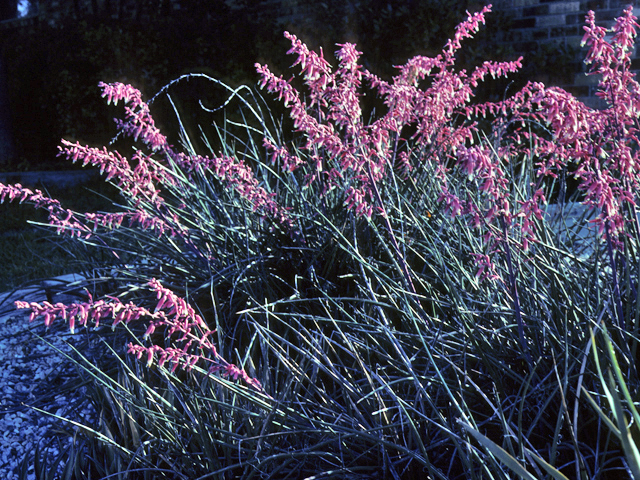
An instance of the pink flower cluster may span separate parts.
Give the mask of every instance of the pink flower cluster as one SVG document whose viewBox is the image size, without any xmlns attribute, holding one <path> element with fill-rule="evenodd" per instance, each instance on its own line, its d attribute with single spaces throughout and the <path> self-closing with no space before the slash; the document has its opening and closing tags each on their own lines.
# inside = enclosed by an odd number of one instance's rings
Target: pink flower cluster
<svg viewBox="0 0 640 480">
<path fill-rule="evenodd" d="M 157 357 L 158 366 L 162 367 L 168 362 L 172 364 L 172 372 L 179 367 L 190 369 L 202 361 L 208 364 L 208 373 L 220 373 L 235 380 L 239 378 L 252 388 L 262 392 L 262 387 L 259 381 L 251 377 L 242 369 L 228 362 L 218 354 L 217 350 L 211 339 L 214 333 L 188 303 L 163 286 L 156 279 L 152 279 L 148 286 L 156 295 L 157 303 L 153 311 L 132 303 L 123 304 L 118 298 L 109 297 L 95 301 L 90 297 L 88 302 L 67 304 L 60 303 L 15 301 L 15 306 L 20 309 L 31 309 L 30 321 L 40 317 L 44 317 L 44 324 L 48 327 L 58 318 L 69 322 L 69 328 L 73 334 L 77 326 L 86 327 L 91 323 L 97 328 L 103 319 L 111 318 L 114 329 L 121 321 L 126 324 L 142 319 L 150 319 L 144 337 L 148 338 L 157 330 L 164 329 L 164 336 L 180 346 L 162 347 L 155 344 L 148 346 L 132 343 L 128 344 L 128 352 L 137 356 L 138 360 L 145 357 L 149 367 Z"/>
<path fill-rule="evenodd" d="M 187 231 L 175 217 L 166 218 L 165 200 L 161 194 L 162 189 L 177 184 L 177 180 L 171 173 L 170 163 L 190 174 L 197 169 L 210 171 L 227 187 L 232 188 L 251 205 L 254 211 L 273 218 L 289 229 L 292 224 L 286 210 L 277 204 L 273 193 L 268 193 L 256 178 L 252 171 L 241 159 L 227 156 L 209 157 L 176 152 L 156 127 L 148 106 L 142 99 L 141 93 L 132 86 L 119 83 L 108 84 L 99 83 L 103 90 L 102 96 L 115 104 L 122 100 L 125 104 L 125 120 L 115 120 L 121 132 L 140 141 L 148 147 L 152 154 L 146 154 L 141 150 L 137 150 L 130 160 L 116 152 L 76 144 L 63 140 L 63 146 L 59 147 L 60 153 L 75 162 L 81 159 L 83 166 L 90 165 L 100 168 L 101 173 L 106 173 L 106 179 L 117 184 L 123 194 L 133 200 L 137 213 L 126 215 L 132 218 L 145 218 L 139 207 L 143 201 L 158 218 L 138 225 L 151 225 L 160 232 L 168 231 L 186 236 Z M 94 215 L 93 220 L 104 220 L 111 225 L 118 225 L 122 222 L 118 216 Z"/>
<path fill-rule="evenodd" d="M 525 251 L 536 238 L 536 219 L 542 219 L 540 204 L 546 202 L 542 188 L 545 177 L 555 177 L 559 170 L 572 163 L 577 166 L 575 174 L 585 195 L 585 203 L 599 212 L 595 222 L 619 249 L 627 220 L 635 222 L 635 200 L 639 185 L 638 118 L 640 114 L 640 87 L 631 71 L 631 56 L 638 26 L 632 7 L 627 8 L 610 31 L 596 25 L 593 11 L 587 15 L 583 43 L 589 45 L 586 63 L 592 65 L 590 73 L 601 76 L 599 96 L 610 106 L 602 110 L 590 109 L 563 89 L 546 87 L 539 83 L 530 83 L 513 97 L 500 102 L 470 105 L 474 88 L 489 75 L 494 78 L 517 71 L 522 62 L 485 62 L 470 72 L 454 70 L 457 52 L 465 39 L 474 35 L 490 9 L 489 5 L 460 24 L 440 55 L 432 58 L 420 56 L 410 59 L 389 84 L 357 64 L 360 53 L 350 44 L 341 45 L 336 54 L 339 63 L 335 71 L 322 55 L 311 51 L 294 35 L 285 33 L 292 46 L 288 53 L 296 55 L 295 65 L 300 65 L 302 78 L 309 92 L 304 98 L 287 80 L 274 74 L 265 66 L 256 64 L 262 87 L 277 95 L 288 109 L 296 129 L 306 135 L 303 149 L 309 154 L 306 161 L 292 154 L 290 149 L 265 139 L 264 144 L 274 161 L 279 161 L 286 172 L 305 167 L 307 184 L 317 181 L 323 186 L 322 192 L 345 187 L 345 205 L 358 215 L 370 217 L 376 209 L 385 216 L 376 185 L 390 173 L 389 167 L 400 158 L 404 171 L 417 167 L 413 162 L 427 158 L 433 162 L 442 190 L 439 199 L 452 216 L 465 215 L 473 226 L 484 230 L 483 237 L 491 253 L 498 251 L 500 243 L 516 240 Z M 537 162 L 537 181 L 531 184 L 531 199 L 514 201 L 507 165 L 524 155 L 531 155 Z M 364 81 L 385 101 L 388 111 L 370 124 L 363 123 L 359 100 Z M 451 165 L 475 185 L 478 193 L 461 198 L 450 182 Z M 474 144 L 479 133 L 474 117 L 495 115 L 491 143 Z M 527 127 L 531 122 L 546 124 L 553 135 L 550 139 L 530 133 Z M 412 156 L 410 140 L 431 154 Z M 416 131 L 410 139 L 402 139 L 403 128 L 414 125 Z M 467 121 L 453 122 L 455 116 Z M 484 260 L 481 269 L 490 267 Z M 429 82 L 426 88 L 421 88 L 427 78 Z"/>
<path fill-rule="evenodd" d="M 471 16 L 457 28 L 454 38 L 447 43 L 442 54 L 434 58 L 418 56 L 408 61 L 390 85 L 357 64 L 360 53 L 353 44 L 344 44 L 336 53 L 339 64 L 335 73 L 323 56 L 311 51 L 295 36 L 286 32 L 285 36 L 291 41 L 292 47 L 287 53 L 297 55 L 294 65 L 300 64 L 303 79 L 309 91 L 305 102 L 301 95 L 285 78 L 275 76 L 266 66 L 255 64 L 261 78 L 260 85 L 278 96 L 288 108 L 296 129 L 305 134 L 306 140 L 303 148 L 310 154 L 307 162 L 290 153 L 289 148 L 264 141 L 274 160 L 280 159 L 284 170 L 293 171 L 308 163 L 307 184 L 321 180 L 324 193 L 346 184 L 345 205 L 361 216 L 371 217 L 375 208 L 384 215 L 384 207 L 377 198 L 377 186 L 389 173 L 389 168 L 397 159 L 405 172 L 412 169 L 407 140 L 401 138 L 402 129 L 413 124 L 418 128 L 412 139 L 425 146 L 435 145 L 442 149 L 454 150 L 473 137 L 478 130 L 473 122 L 457 126 L 453 121 L 455 114 L 466 113 L 465 107 L 473 95 L 472 89 L 489 74 L 496 78 L 518 70 L 521 62 L 486 62 L 469 75 L 464 71 L 454 72 L 455 52 L 461 48 L 461 40 L 471 37 L 484 21 L 484 14 L 490 11 L 490 6 Z M 363 122 L 359 100 L 361 87 L 364 80 L 382 97 L 389 110 L 386 114 L 366 126 Z M 504 181 L 487 172 L 485 189 L 497 189 Z M 424 90 L 418 84 L 426 78 L 432 79 L 430 86 Z M 433 161 L 440 161 L 439 156 L 434 154 Z"/>
<path fill-rule="evenodd" d="M 142 96 L 141 92 L 130 85 L 119 83 L 107 84 L 100 81 L 99 86 L 103 89 L 102 98 L 107 97 L 107 104 L 113 103 L 116 104 L 121 100 L 125 102 L 125 120 L 114 119 L 116 123 L 122 132 L 132 137 L 137 141 L 139 137 L 143 143 L 149 146 L 152 151 L 170 148 L 165 137 L 156 126 L 150 112 L 148 104 L 142 101 Z"/>
<path fill-rule="evenodd" d="M 596 25 L 594 12 L 590 11 L 586 17 L 585 33 L 582 42 L 589 46 L 585 62 L 591 66 L 589 75 L 600 75 L 598 96 L 605 101 L 607 108 L 599 109 L 589 108 L 562 89 L 556 88 L 541 89 L 535 100 L 536 104 L 529 117 L 548 125 L 554 136 L 549 140 L 532 135 L 535 146 L 532 152 L 539 158 L 538 176 L 555 176 L 561 167 L 572 163 L 576 166 L 574 176 L 579 182 L 579 187 L 585 194 L 584 203 L 597 211 L 597 216 L 592 222 L 597 225 L 600 234 L 605 233 L 611 240 L 615 249 L 623 248 L 622 238 L 627 235 L 625 228 L 636 223 L 636 196 L 640 188 L 640 145 L 638 141 L 640 109 L 640 86 L 631 70 L 631 56 L 638 26 L 637 19 L 633 14 L 633 7 L 628 7 L 610 30 Z M 522 118 L 528 117 L 522 112 Z"/>
<path fill-rule="evenodd" d="M 161 183 L 174 182 L 171 178 L 162 171 L 153 160 L 139 150 L 134 154 L 131 160 L 136 166 L 132 168 L 129 161 L 117 152 L 109 152 L 105 146 L 101 149 L 88 147 L 62 140 L 63 147 L 59 147 L 60 155 L 64 155 L 75 163 L 78 159 L 82 159 L 82 166 L 90 165 L 99 167 L 101 175 L 106 173 L 106 182 L 114 179 L 122 193 L 135 200 L 137 204 L 143 199 L 156 206 L 162 205 L 165 201 L 160 195 L 159 190 L 156 186 L 156 182 Z"/>
<path fill-rule="evenodd" d="M 137 225 L 145 229 L 157 230 L 161 235 L 167 230 L 173 237 L 179 233 L 173 225 L 169 225 L 161 219 L 151 215 L 144 210 L 140 209 L 131 212 L 117 213 L 91 213 L 79 214 L 69 209 L 63 208 L 58 200 L 47 197 L 39 190 L 34 191 L 19 184 L 7 185 L 0 183 L 0 203 L 17 200 L 21 203 L 28 203 L 33 204 L 35 208 L 43 208 L 49 212 L 48 223 L 56 228 L 57 232 L 88 239 L 93 235 L 98 227 L 118 228 L 126 217 L 131 225 Z M 173 216 L 174 224 L 180 225 L 177 217 Z M 89 227 L 87 221 L 93 223 L 93 228 Z M 184 230 L 180 230 L 179 234 L 184 234 Z"/>
<path fill-rule="evenodd" d="M 0 183 L 0 204 L 7 200 L 11 202 L 17 200 L 21 203 L 27 202 L 32 204 L 37 208 L 42 208 L 47 210 L 49 214 L 49 223 L 56 228 L 58 233 L 68 233 L 72 236 L 78 236 L 89 237 L 91 232 L 87 227 L 76 218 L 76 214 L 72 211 L 61 206 L 59 201 L 48 197 L 39 190 L 34 191 L 19 184 L 7 185 Z"/>
<path fill-rule="evenodd" d="M 250 167 L 240 158 L 222 155 L 218 157 L 211 158 L 198 156 L 194 157 L 189 157 L 183 154 L 175 155 L 176 162 L 188 173 L 198 168 L 208 169 L 222 182 L 228 187 L 234 189 L 238 194 L 252 205 L 253 211 L 262 213 L 274 219 L 282 225 L 291 228 L 293 224 L 287 209 L 279 205 L 276 200 L 276 194 L 267 192 L 260 184 Z"/>
</svg>

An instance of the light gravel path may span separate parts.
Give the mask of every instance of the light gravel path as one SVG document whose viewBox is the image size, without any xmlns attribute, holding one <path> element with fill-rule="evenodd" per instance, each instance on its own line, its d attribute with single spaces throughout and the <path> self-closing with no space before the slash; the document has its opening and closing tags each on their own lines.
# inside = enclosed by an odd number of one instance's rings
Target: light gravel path
<svg viewBox="0 0 640 480">
<path fill-rule="evenodd" d="M 74 427 L 52 416 L 37 412 L 34 408 L 77 421 L 92 424 L 95 417 L 90 405 L 84 397 L 84 388 L 66 389 L 78 377 L 71 362 L 45 342 L 43 338 L 62 351 L 69 352 L 70 348 L 64 341 L 79 345 L 85 340 L 78 334 L 71 336 L 64 325 L 54 326 L 47 332 L 40 319 L 28 324 L 28 311 L 17 311 L 13 305 L 13 300 L 40 301 L 46 300 L 46 294 L 41 285 L 0 295 L 0 479 L 17 480 L 20 465 L 27 452 L 32 457 L 37 446 L 50 462 L 71 443 Z M 68 275 L 58 278 L 58 286 L 64 286 L 82 278 Z M 27 479 L 36 479 L 31 457 Z M 66 301 L 63 293 L 53 296 L 54 301 Z M 73 300 L 67 296 L 66 300 Z"/>
</svg>

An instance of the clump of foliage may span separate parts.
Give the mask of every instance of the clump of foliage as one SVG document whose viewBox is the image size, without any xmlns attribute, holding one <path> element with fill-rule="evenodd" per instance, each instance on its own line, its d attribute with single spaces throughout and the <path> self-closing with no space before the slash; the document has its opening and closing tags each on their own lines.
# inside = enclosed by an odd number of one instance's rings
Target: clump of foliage
<svg viewBox="0 0 640 480">
<path fill-rule="evenodd" d="M 118 211 L 77 213 L 37 190 L 0 183 L 0 199 L 31 203 L 47 212 L 49 225 L 109 258 L 91 265 L 96 274 L 82 302 L 16 303 L 47 324 L 66 320 L 72 331 L 91 326 L 101 336 L 108 321 L 119 335 L 109 337 L 111 367 L 76 359 L 92 386 L 92 398 L 102 420 L 66 452 L 66 468 L 82 477 L 126 474 L 136 478 L 270 478 L 334 476 L 341 478 L 512 478 L 603 478 L 626 471 L 636 476 L 640 459 L 625 409 L 637 418 L 638 282 L 637 156 L 638 84 L 629 71 L 637 23 L 629 7 L 609 32 L 596 26 L 593 12 L 588 15 L 585 36 L 591 73 L 601 75 L 600 94 L 610 108 L 593 111 L 561 89 L 531 82 L 512 97 L 497 102 L 473 103 L 474 89 L 487 78 L 514 74 L 521 62 L 484 62 L 472 70 L 455 68 L 463 43 L 479 30 L 489 6 L 463 21 L 438 55 L 413 57 L 388 82 L 361 66 L 355 44 L 340 44 L 335 68 L 292 34 L 286 33 L 306 91 L 258 64 L 261 86 L 285 104 L 294 132 L 284 131 L 256 92 L 210 80 L 226 89 L 246 117 L 217 126 L 219 138 L 203 153 L 181 128 L 182 148 L 173 147 L 157 126 L 140 91 L 122 83 L 101 84 L 104 98 L 125 107 L 117 130 L 136 145 L 126 153 L 64 140 L 60 155 L 99 168 L 124 197 Z M 581 229 L 563 228 L 565 197 L 559 194 L 559 220 L 548 217 L 546 202 L 571 171 L 579 187 L 574 199 L 593 211 L 591 243 L 580 255 Z M 365 88 L 379 95 L 385 108 L 367 121 L 359 102 Z"/>
</svg>

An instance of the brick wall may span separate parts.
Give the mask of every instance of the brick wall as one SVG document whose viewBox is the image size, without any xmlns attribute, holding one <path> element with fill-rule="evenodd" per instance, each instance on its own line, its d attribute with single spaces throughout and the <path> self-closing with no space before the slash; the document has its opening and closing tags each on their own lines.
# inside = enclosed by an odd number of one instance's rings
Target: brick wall
<svg viewBox="0 0 640 480">
<path fill-rule="evenodd" d="M 589 10 L 595 11 L 597 24 L 609 28 L 628 5 L 636 3 L 630 0 L 493 0 L 494 11 L 504 13 L 509 20 L 510 27 L 499 40 L 503 43 L 511 45 L 517 53 L 522 54 L 527 60 L 527 53 L 544 49 L 552 55 L 556 52 L 564 58 L 572 57 L 569 75 L 556 75 L 554 71 L 541 72 L 541 80 L 550 85 L 561 86 L 592 106 L 602 106 L 601 101 L 595 97 L 598 78 L 585 75 L 586 67 L 583 62 L 587 47 L 581 48 L 580 44 L 584 33 L 585 16 Z M 634 54 L 633 71 L 640 71 L 640 57 L 637 50 Z M 634 14 L 640 17 L 640 7 L 634 7 Z"/>
</svg>

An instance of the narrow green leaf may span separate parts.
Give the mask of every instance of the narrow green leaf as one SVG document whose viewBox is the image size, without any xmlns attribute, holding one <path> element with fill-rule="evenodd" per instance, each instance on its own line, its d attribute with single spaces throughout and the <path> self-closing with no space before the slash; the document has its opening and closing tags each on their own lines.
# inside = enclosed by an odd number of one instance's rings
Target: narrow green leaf
<svg viewBox="0 0 640 480">
<path fill-rule="evenodd" d="M 60 480 L 70 480 L 73 478 L 74 470 L 80 471 L 78 464 L 80 460 L 77 454 L 75 446 L 75 442 L 72 442 L 68 450 L 68 457 L 63 471 L 61 475 Z"/>
<path fill-rule="evenodd" d="M 631 435 L 630 428 L 625 418 L 624 411 L 620 397 L 615 390 L 615 386 L 613 374 L 609 371 L 609 379 L 611 388 L 614 393 L 613 397 L 614 401 L 612 408 L 615 410 L 618 427 L 621 433 L 620 438 L 622 442 L 629 468 L 635 480 L 640 480 L 640 453 Z"/>
<path fill-rule="evenodd" d="M 613 406 L 614 399 L 612 394 L 609 389 L 602 370 L 597 350 L 597 344 L 593 332 L 591 330 L 592 348 L 595 359 L 596 369 L 597 367 L 598 376 L 600 380 L 600 384 L 609 403 L 609 405 Z M 615 417 L 615 410 L 614 412 L 613 412 Z M 605 416 L 604 418 L 609 418 Z"/>
<path fill-rule="evenodd" d="M 527 449 L 527 453 L 550 475 L 557 480 L 570 480 L 566 476 L 556 469 L 543 459 L 531 450 Z"/>
<path fill-rule="evenodd" d="M 43 466 L 41 465 L 40 456 L 39 446 L 40 445 L 36 444 L 34 455 L 34 465 L 36 480 L 44 480 L 43 473 Z M 45 466 L 46 468 L 46 464 L 45 462 Z"/>
<path fill-rule="evenodd" d="M 601 409 L 589 393 L 583 385 L 582 389 L 582 393 L 585 394 L 588 401 L 596 411 L 598 415 L 605 423 L 610 430 L 618 437 L 620 437 L 620 432 L 616 426 Z"/>
<path fill-rule="evenodd" d="M 626 382 L 615 353 L 614 348 L 607 330 L 604 326 L 603 333 L 605 342 L 617 381 L 617 384 L 620 388 L 634 419 L 635 424 L 640 426 L 640 414 L 636 408 L 633 400 L 627 386 Z"/>
<path fill-rule="evenodd" d="M 527 471 L 517 460 L 501 447 L 486 437 L 469 425 L 459 419 L 458 423 L 480 443 L 485 449 L 519 476 L 525 480 L 536 480 L 534 476 Z"/>
<path fill-rule="evenodd" d="M 27 480 L 27 475 L 29 464 L 30 455 L 26 452 L 20 466 L 19 479 L 22 480 Z"/>
</svg>

